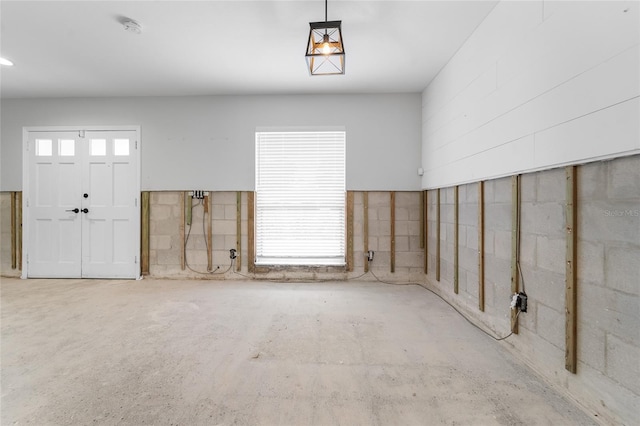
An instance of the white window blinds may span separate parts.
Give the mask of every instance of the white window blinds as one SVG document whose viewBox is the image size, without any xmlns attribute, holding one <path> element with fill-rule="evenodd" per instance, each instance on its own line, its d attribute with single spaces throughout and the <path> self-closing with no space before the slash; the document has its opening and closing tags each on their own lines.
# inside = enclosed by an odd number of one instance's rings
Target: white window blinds
<svg viewBox="0 0 640 426">
<path fill-rule="evenodd" d="M 345 265 L 345 131 L 322 131 L 318 132 L 256 132 L 256 263 L 275 265 Z"/>
</svg>

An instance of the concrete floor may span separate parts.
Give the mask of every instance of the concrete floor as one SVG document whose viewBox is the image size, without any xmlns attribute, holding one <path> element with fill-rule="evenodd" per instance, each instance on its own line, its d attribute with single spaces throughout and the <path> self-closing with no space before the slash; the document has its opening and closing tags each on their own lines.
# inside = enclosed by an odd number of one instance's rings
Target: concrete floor
<svg viewBox="0 0 640 426">
<path fill-rule="evenodd" d="M 2 279 L 1 363 L 2 369 L 1 425 L 43 425 L 58 424 L 205 425 L 258 424 L 269 425 L 590 425 L 593 419 L 549 387 L 527 368 L 519 364 L 502 346 L 473 327 L 433 294 L 418 286 L 393 286 L 375 283 L 271 283 L 265 282 L 42 280 Z"/>
</svg>

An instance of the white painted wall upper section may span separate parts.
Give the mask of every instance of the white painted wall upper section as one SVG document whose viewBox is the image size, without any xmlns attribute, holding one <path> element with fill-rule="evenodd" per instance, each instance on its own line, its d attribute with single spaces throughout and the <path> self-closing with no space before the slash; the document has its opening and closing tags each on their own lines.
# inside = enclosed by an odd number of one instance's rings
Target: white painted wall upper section
<svg viewBox="0 0 640 426">
<path fill-rule="evenodd" d="M 425 171 L 422 182 L 422 188 L 434 188 L 640 152 L 639 118 L 640 114 L 640 59 L 640 4 L 636 1 L 567 1 L 504 1 L 499 3 L 457 53 L 423 92 L 423 108 L 422 161 Z"/>
<path fill-rule="evenodd" d="M 4 191 L 21 190 L 22 130 L 23 126 L 122 125 L 141 125 L 141 181 L 143 190 L 254 190 L 255 138 L 256 127 L 303 127 L 342 126 L 347 131 L 347 190 L 420 190 L 420 179 L 416 171 L 420 164 L 421 135 L 420 112 L 420 94 L 381 94 L 374 95 L 234 96 L 109 98 L 93 99 L 76 99 L 2 100 L 0 154 L 1 160 L 0 189 Z"/>
</svg>

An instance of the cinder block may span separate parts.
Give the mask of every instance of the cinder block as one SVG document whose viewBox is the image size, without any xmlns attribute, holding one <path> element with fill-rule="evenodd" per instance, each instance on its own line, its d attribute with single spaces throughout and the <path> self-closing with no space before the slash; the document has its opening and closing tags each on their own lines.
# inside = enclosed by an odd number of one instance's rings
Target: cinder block
<svg viewBox="0 0 640 426">
<path fill-rule="evenodd" d="M 465 273 L 465 292 L 474 299 L 477 300 L 478 298 L 478 276 L 475 272 L 467 271 Z M 476 305 L 477 307 L 477 302 Z"/>
<path fill-rule="evenodd" d="M 466 240 L 464 243 L 465 246 L 476 251 L 478 250 L 478 231 L 477 227 L 473 226 L 468 226 L 467 225 L 465 234 L 466 236 Z"/>
<path fill-rule="evenodd" d="M 409 237 L 407 236 L 396 236 L 395 239 L 395 246 L 396 252 L 409 252 Z"/>
<path fill-rule="evenodd" d="M 217 251 L 224 250 L 226 247 L 226 236 L 214 233 L 212 239 L 212 250 L 219 250 Z"/>
<path fill-rule="evenodd" d="M 237 207 L 235 203 L 233 204 L 228 204 L 224 206 L 225 208 L 225 219 L 230 220 L 236 220 L 237 212 Z"/>
<path fill-rule="evenodd" d="M 441 191 L 441 203 L 445 204 L 446 205 L 453 205 L 454 201 L 454 187 L 449 187 L 442 190 Z"/>
<path fill-rule="evenodd" d="M 594 242 L 613 242 L 629 244 L 632 246 L 637 246 L 640 239 L 640 208 L 638 203 L 617 201 L 616 200 L 602 201 L 585 201 L 580 206 L 578 210 L 578 228 L 579 238 Z"/>
<path fill-rule="evenodd" d="M 407 224 L 407 235 L 416 236 L 420 237 L 419 236 L 420 232 L 420 222 L 418 221 L 408 221 Z"/>
<path fill-rule="evenodd" d="M 421 243 L 419 235 L 412 235 L 408 237 L 409 239 L 409 250 L 412 251 L 423 251 L 423 247 L 421 247 Z"/>
<path fill-rule="evenodd" d="M 609 163 L 608 176 L 608 198 L 628 200 L 635 200 L 640 210 L 640 155 L 634 155 L 634 156 L 619 158 L 613 160 Z"/>
<path fill-rule="evenodd" d="M 235 220 L 215 220 L 212 225 L 213 229 L 213 233 L 217 235 L 235 235 L 237 227 Z"/>
<path fill-rule="evenodd" d="M 378 237 L 378 250 L 382 252 L 383 251 L 389 252 L 390 248 L 390 236 L 380 236 L 382 237 Z M 377 252 L 376 255 L 377 257 Z"/>
<path fill-rule="evenodd" d="M 420 221 L 421 219 L 421 210 L 419 204 L 414 207 L 409 209 L 409 218 L 407 218 L 411 221 Z"/>
<path fill-rule="evenodd" d="M 490 255 L 485 257 L 485 279 L 496 284 L 496 289 L 500 290 L 500 295 L 498 296 L 507 300 L 507 305 L 511 295 L 511 288 L 510 281 L 511 277 L 510 268 L 510 262 L 511 261 L 497 258 Z"/>
<path fill-rule="evenodd" d="M 520 197 L 522 202 L 535 202 L 537 198 L 537 184 L 538 182 L 537 177 L 537 173 L 528 173 L 521 176 L 521 193 Z"/>
<path fill-rule="evenodd" d="M 403 267 L 407 268 L 414 267 L 417 265 L 420 265 L 423 260 L 422 254 L 417 252 L 404 252 L 400 253 L 396 253 L 396 267 Z"/>
<path fill-rule="evenodd" d="M 161 220 L 168 219 L 172 217 L 172 210 L 171 206 L 165 205 L 152 205 L 150 208 L 150 220 L 155 221 Z"/>
<path fill-rule="evenodd" d="M 236 248 L 236 242 L 237 240 L 235 235 L 226 235 L 223 237 L 224 245 L 227 255 L 229 254 L 228 251 L 229 249 Z"/>
<path fill-rule="evenodd" d="M 564 314 L 541 303 L 538 303 L 537 308 L 537 313 L 538 335 L 556 347 L 564 350 L 565 344 L 565 318 Z"/>
<path fill-rule="evenodd" d="M 494 244 L 493 253 L 498 257 L 502 259 L 511 259 L 512 245 L 512 237 L 511 232 L 503 231 L 496 231 L 494 234 Z"/>
<path fill-rule="evenodd" d="M 530 299 L 539 301 L 549 307 L 559 312 L 564 312 L 565 306 L 565 275 L 540 269 L 534 269 L 525 264 L 521 264 L 522 279 L 520 281 L 520 289 L 523 289 L 523 280 L 524 282 L 524 288 L 528 294 Z M 509 292 L 511 292 L 509 284 Z"/>
<path fill-rule="evenodd" d="M 485 230 L 484 239 L 485 256 L 491 256 L 491 255 L 495 256 L 494 248 L 495 246 L 495 231 L 489 230 Z"/>
<path fill-rule="evenodd" d="M 459 264 L 460 268 L 476 273 L 478 269 L 478 255 L 476 250 L 470 249 L 465 247 L 461 247 L 459 251 Z"/>
<path fill-rule="evenodd" d="M 458 185 L 458 199 L 460 204 L 464 203 L 466 201 L 467 193 L 467 189 L 468 185 L 463 185 Z"/>
<path fill-rule="evenodd" d="M 485 206 L 485 230 L 511 230 L 511 206 L 506 204 L 489 204 Z"/>
<path fill-rule="evenodd" d="M 471 203 L 465 203 L 460 205 L 459 210 L 459 223 L 466 225 L 472 225 L 476 226 L 478 222 L 478 208 L 477 204 Z"/>
<path fill-rule="evenodd" d="M 192 268 L 196 265 L 204 265 L 206 266 L 208 262 L 207 257 L 207 250 L 189 250 L 189 248 L 186 252 L 186 261 Z"/>
<path fill-rule="evenodd" d="M 537 201 L 540 203 L 551 202 L 564 203 L 566 199 L 566 176 L 564 167 L 536 173 L 537 181 Z"/>
<path fill-rule="evenodd" d="M 555 202 L 539 203 L 535 204 L 527 203 L 522 203 L 521 216 L 521 232 L 531 233 L 539 235 L 543 235 L 552 238 L 562 238 L 565 234 L 565 213 L 563 204 Z"/>
<path fill-rule="evenodd" d="M 168 251 L 157 251 L 157 265 L 180 265 L 180 257 L 179 252 L 172 250 L 171 251 L 167 250 Z"/>
<path fill-rule="evenodd" d="M 374 211 L 376 211 L 376 218 L 381 221 L 390 221 L 391 214 L 390 211 L 390 206 L 389 208 L 388 204 L 386 208 L 378 208 Z"/>
<path fill-rule="evenodd" d="M 597 327 L 608 333 L 614 334 L 618 336 L 625 336 L 626 339 L 640 347 L 640 332 L 634 325 L 640 321 L 639 301 L 637 297 L 631 296 L 608 288 L 587 284 L 582 284 L 578 289 L 579 293 L 578 302 L 578 314 L 581 322 L 583 321 L 593 327 Z"/>
<path fill-rule="evenodd" d="M 598 327 L 580 320 L 578 327 L 579 331 L 579 337 L 577 340 L 577 358 L 581 361 L 604 374 L 605 372 L 605 344 L 606 340 L 604 331 Z"/>
<path fill-rule="evenodd" d="M 368 249 L 371 250 L 376 251 L 376 252 L 380 250 L 379 239 L 379 238 L 374 236 L 370 236 L 369 238 L 368 245 Z"/>
<path fill-rule="evenodd" d="M 577 184 L 577 199 L 595 201 L 605 199 L 607 198 L 607 190 L 609 162 L 594 162 L 579 166 L 578 165 L 576 172 Z"/>
<path fill-rule="evenodd" d="M 506 177 L 499 179 L 493 180 L 493 195 L 491 200 L 496 203 L 511 204 L 511 196 L 512 186 L 511 177 Z"/>
<path fill-rule="evenodd" d="M 521 234 L 520 243 L 520 262 L 532 266 L 536 264 L 537 260 L 536 248 L 537 244 L 537 236 L 533 234 Z"/>
<path fill-rule="evenodd" d="M 441 226 L 441 236 L 446 242 L 452 246 L 453 246 L 454 238 L 454 227 L 453 223 L 446 223 L 442 225 Z"/>
<path fill-rule="evenodd" d="M 397 236 L 401 236 L 399 235 L 405 236 L 409 235 L 408 226 L 408 222 L 406 221 L 399 221 L 395 223 L 395 235 Z"/>
<path fill-rule="evenodd" d="M 471 184 L 465 185 L 466 189 L 465 194 L 466 194 L 465 199 L 467 203 L 477 205 L 478 203 L 478 183 L 475 183 Z"/>
<path fill-rule="evenodd" d="M 419 191 L 396 191 L 396 201 L 397 205 L 402 206 L 406 206 L 417 207 L 419 204 Z"/>
<path fill-rule="evenodd" d="M 536 240 L 537 265 L 542 268 L 551 271 L 564 274 L 566 270 L 566 243 L 565 239 L 548 238 L 544 236 L 538 236 Z"/>
<path fill-rule="evenodd" d="M 171 249 L 171 236 L 165 235 L 151 235 L 149 241 L 150 250 L 151 249 L 166 250 Z"/>
<path fill-rule="evenodd" d="M 396 206 L 395 213 L 395 217 L 396 221 L 405 221 L 409 220 L 409 208 L 405 207 L 400 207 Z"/>
<path fill-rule="evenodd" d="M 466 242 L 467 237 L 466 236 L 467 232 L 467 228 L 465 226 L 459 225 L 458 230 L 458 243 L 460 247 L 464 247 Z"/>
<path fill-rule="evenodd" d="M 213 202 L 212 211 L 211 215 L 213 220 L 221 220 L 225 219 L 225 210 L 226 206 L 223 204 L 218 204 L 216 199 L 214 198 Z"/>
<path fill-rule="evenodd" d="M 179 220 L 172 218 L 164 220 L 158 221 L 152 220 L 150 224 L 150 229 L 151 235 L 177 235 L 179 232 Z"/>
<path fill-rule="evenodd" d="M 372 224 L 370 221 L 370 234 L 373 234 L 379 236 L 390 236 L 390 221 L 377 221 Z"/>
<path fill-rule="evenodd" d="M 202 234 L 195 233 L 191 233 L 193 234 L 189 235 L 188 240 L 186 246 L 187 250 L 205 250 L 206 248 L 206 241 Z"/>
<path fill-rule="evenodd" d="M 611 334 L 607 334 L 606 369 L 607 375 L 611 377 L 632 391 L 637 395 L 640 394 L 640 361 L 640 347 L 630 344 L 617 336 Z M 638 331 L 636 326 L 635 332 L 637 335 Z"/>
<path fill-rule="evenodd" d="M 577 277 L 580 283 L 589 282 L 604 286 L 604 244 L 590 242 L 579 239 L 577 246 L 577 263 L 576 267 Z"/>
<path fill-rule="evenodd" d="M 369 208 L 376 208 L 382 206 L 388 206 L 390 197 L 389 192 L 371 191 L 368 196 Z"/>
<path fill-rule="evenodd" d="M 172 206 L 179 205 L 180 201 L 180 192 L 167 192 L 161 191 L 163 192 L 152 192 L 150 202 L 157 205 L 170 205 Z"/>
<path fill-rule="evenodd" d="M 605 268 L 606 286 L 632 295 L 640 296 L 640 248 L 622 247 L 609 247 L 605 249 Z"/>
</svg>

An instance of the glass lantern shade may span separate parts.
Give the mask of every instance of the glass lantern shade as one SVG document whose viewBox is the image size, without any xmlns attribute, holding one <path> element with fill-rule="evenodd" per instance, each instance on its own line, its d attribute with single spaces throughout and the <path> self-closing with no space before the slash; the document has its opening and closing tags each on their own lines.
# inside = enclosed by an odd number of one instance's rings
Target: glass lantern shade
<svg viewBox="0 0 640 426">
<path fill-rule="evenodd" d="M 322 22 L 314 22 L 310 23 L 310 30 L 306 53 L 307 66 L 311 75 L 334 75 L 345 74 L 345 54 L 341 30 L 341 21 L 326 21 Z"/>
</svg>

